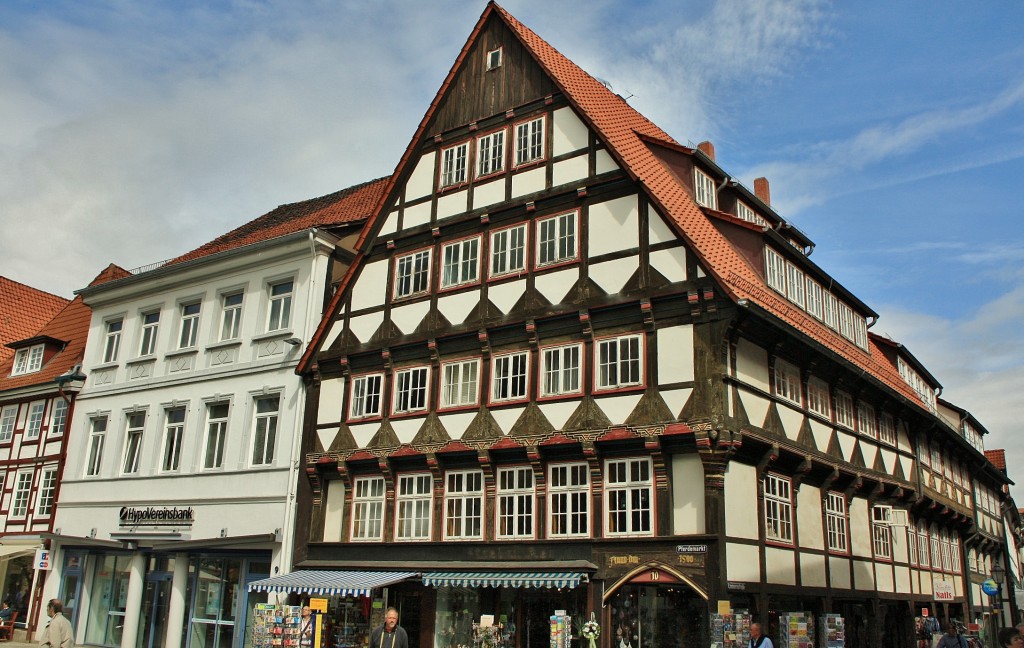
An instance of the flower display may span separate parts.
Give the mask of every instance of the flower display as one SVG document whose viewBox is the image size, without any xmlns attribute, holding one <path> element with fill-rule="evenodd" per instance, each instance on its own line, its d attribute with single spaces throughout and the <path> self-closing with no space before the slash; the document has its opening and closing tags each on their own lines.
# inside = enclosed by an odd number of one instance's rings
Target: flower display
<svg viewBox="0 0 1024 648">
<path fill-rule="evenodd" d="M 592 612 L 590 620 L 583 624 L 581 632 L 581 636 L 589 641 L 590 648 L 596 648 L 596 640 L 600 635 L 600 626 Z"/>
</svg>

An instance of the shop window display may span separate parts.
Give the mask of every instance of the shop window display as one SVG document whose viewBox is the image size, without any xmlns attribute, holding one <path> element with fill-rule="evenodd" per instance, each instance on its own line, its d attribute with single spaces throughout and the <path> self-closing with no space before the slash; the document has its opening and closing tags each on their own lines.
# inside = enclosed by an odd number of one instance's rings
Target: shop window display
<svg viewBox="0 0 1024 648">
<path fill-rule="evenodd" d="M 103 646 L 121 646 L 127 597 L 131 556 L 125 555 L 101 555 L 96 557 L 96 564 L 91 587 L 91 601 L 87 613 L 85 643 Z"/>
<path fill-rule="evenodd" d="M 679 648 L 706 645 L 704 634 L 707 623 L 706 603 L 693 592 L 684 586 L 645 586 L 625 585 L 617 591 L 610 601 L 611 615 L 609 627 L 601 632 L 608 635 L 611 648 Z"/>
<path fill-rule="evenodd" d="M 190 648 L 228 648 L 233 645 L 240 565 L 240 561 L 236 559 L 199 559 L 196 572 L 189 644 Z"/>
</svg>

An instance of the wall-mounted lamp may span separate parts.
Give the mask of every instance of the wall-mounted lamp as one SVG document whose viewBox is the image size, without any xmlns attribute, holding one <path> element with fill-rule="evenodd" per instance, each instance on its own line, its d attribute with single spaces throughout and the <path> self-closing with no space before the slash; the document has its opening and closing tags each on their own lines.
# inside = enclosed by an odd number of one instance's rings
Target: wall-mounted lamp
<svg viewBox="0 0 1024 648">
<path fill-rule="evenodd" d="M 73 367 L 64 373 L 54 378 L 54 382 L 57 386 L 59 394 L 64 400 L 70 404 L 71 400 L 64 392 L 65 387 L 72 383 L 84 383 L 87 377 L 81 370 L 81 364 L 75 364 Z"/>
<path fill-rule="evenodd" d="M 302 344 L 302 340 L 296 337 L 284 338 L 284 342 L 290 345 L 294 346 L 298 346 Z"/>
</svg>

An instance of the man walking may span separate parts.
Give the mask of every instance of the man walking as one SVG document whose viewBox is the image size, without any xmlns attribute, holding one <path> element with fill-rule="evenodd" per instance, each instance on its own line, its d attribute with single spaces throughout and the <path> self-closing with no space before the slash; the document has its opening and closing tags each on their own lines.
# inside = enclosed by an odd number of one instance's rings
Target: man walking
<svg viewBox="0 0 1024 648">
<path fill-rule="evenodd" d="M 39 645 L 44 648 L 73 648 L 74 644 L 72 627 L 68 619 L 63 616 L 63 604 L 57 599 L 51 599 L 47 605 L 47 613 L 50 619 L 41 634 Z"/>
<path fill-rule="evenodd" d="M 373 631 L 370 638 L 369 648 L 409 648 L 408 637 L 406 631 L 402 627 L 398 625 L 398 613 L 397 609 L 393 607 L 389 607 L 386 611 L 385 616 L 385 622 Z"/>
</svg>

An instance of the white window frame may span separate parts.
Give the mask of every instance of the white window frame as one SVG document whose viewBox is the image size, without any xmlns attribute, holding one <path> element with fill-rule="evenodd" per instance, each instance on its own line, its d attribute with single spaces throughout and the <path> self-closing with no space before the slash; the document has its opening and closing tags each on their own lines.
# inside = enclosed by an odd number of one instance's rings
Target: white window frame
<svg viewBox="0 0 1024 648">
<path fill-rule="evenodd" d="M 788 261 L 786 263 L 786 292 L 788 299 L 802 309 L 805 309 L 805 287 L 806 277 L 803 271 Z"/>
<path fill-rule="evenodd" d="M 254 396 L 252 402 L 252 438 L 250 460 L 250 466 L 271 466 L 275 464 L 280 430 L 281 406 L 283 396 L 279 393 L 272 393 L 265 395 Z M 264 403 L 269 404 L 276 402 L 274 409 L 265 409 L 261 411 L 261 407 Z"/>
<path fill-rule="evenodd" d="M 590 538 L 590 503 L 591 497 L 590 470 L 588 464 L 584 462 L 549 464 L 548 469 L 547 507 L 548 511 L 548 538 Z"/>
<path fill-rule="evenodd" d="M 241 332 L 241 319 L 244 303 L 244 291 L 238 290 L 225 293 L 221 296 L 221 314 L 220 341 L 236 340 L 240 338 Z"/>
<path fill-rule="evenodd" d="M 19 410 L 19 404 L 5 405 L 0 412 L 0 443 L 10 442 L 12 440 L 14 431 L 16 427 Z"/>
<path fill-rule="evenodd" d="M 748 205 L 744 202 L 738 200 L 736 204 L 737 206 L 737 217 L 745 221 L 759 225 L 763 227 L 767 225 L 767 221 Z"/>
<path fill-rule="evenodd" d="M 125 440 L 122 457 L 121 473 L 125 475 L 135 475 L 139 473 L 145 429 L 146 417 L 146 411 L 126 412 L 125 421 Z"/>
<path fill-rule="evenodd" d="M 855 411 L 853 397 L 849 394 L 840 390 L 834 391 L 835 407 L 835 423 L 839 426 L 852 430 L 855 430 Z"/>
<path fill-rule="evenodd" d="M 715 183 L 710 176 L 699 168 L 694 167 L 694 199 L 700 205 L 708 208 L 717 210 L 717 192 Z"/>
<path fill-rule="evenodd" d="M 827 382 L 814 376 L 809 376 L 807 383 L 807 409 L 810 411 L 820 415 L 831 421 L 832 413 L 830 395 L 830 389 Z"/>
<path fill-rule="evenodd" d="M 844 494 L 827 491 L 825 505 L 827 542 L 828 550 L 835 553 L 845 554 L 849 553 L 849 542 L 847 508 Z"/>
<path fill-rule="evenodd" d="M 384 373 L 373 373 L 353 376 L 351 380 L 351 394 L 349 406 L 349 420 L 356 420 L 379 417 L 382 413 L 381 405 L 383 398 Z"/>
<path fill-rule="evenodd" d="M 397 476 L 395 495 L 396 500 L 394 541 L 422 541 L 431 539 L 433 487 L 433 480 L 430 473 L 410 473 Z"/>
<path fill-rule="evenodd" d="M 766 474 L 763 479 L 763 492 L 765 537 L 767 541 L 785 544 L 793 544 L 793 517 L 792 488 L 791 479 L 772 474 Z"/>
<path fill-rule="evenodd" d="M 527 252 L 529 244 L 529 228 L 525 222 L 493 231 L 490 236 L 489 277 L 497 277 L 525 273 L 527 266 Z"/>
<path fill-rule="evenodd" d="M 34 518 L 47 518 L 52 517 L 54 509 L 57 480 L 57 473 L 58 471 L 56 467 L 44 467 L 41 472 L 40 485 L 37 495 L 34 513 Z"/>
<path fill-rule="evenodd" d="M 579 258 L 579 232 L 578 211 L 572 211 L 538 219 L 536 225 L 537 231 L 536 262 L 537 269 L 574 261 Z"/>
<path fill-rule="evenodd" d="M 426 366 L 416 366 L 394 371 L 393 386 L 392 413 L 396 415 L 409 414 L 427 410 L 430 400 L 430 368 Z"/>
<path fill-rule="evenodd" d="M 862 434 L 876 439 L 878 433 L 874 407 L 869 404 L 862 401 L 858 401 L 857 406 L 857 425 L 858 431 Z"/>
<path fill-rule="evenodd" d="M 104 340 L 104 348 L 102 360 L 103 363 L 113 363 L 118 361 L 120 346 L 123 330 L 124 318 L 117 318 L 106 321 Z"/>
<path fill-rule="evenodd" d="M 27 517 L 31 495 L 33 480 L 34 475 L 31 470 L 23 470 L 16 473 L 16 476 L 11 499 L 10 517 L 16 519 L 23 519 Z"/>
<path fill-rule="evenodd" d="M 584 349 L 582 343 L 544 347 L 540 348 L 540 383 L 539 388 L 541 397 L 556 397 L 582 393 L 584 370 Z"/>
<path fill-rule="evenodd" d="M 801 386 L 800 371 L 798 367 L 784 360 L 776 358 L 774 364 L 774 394 L 783 400 L 797 405 L 801 405 Z"/>
<path fill-rule="evenodd" d="M 180 467 L 186 416 L 186 410 L 184 406 L 164 409 L 164 432 L 161 447 L 161 456 L 160 471 L 164 473 L 171 473 L 178 472 Z"/>
<path fill-rule="evenodd" d="M 109 417 L 105 415 L 93 416 L 89 418 L 89 433 L 87 449 L 87 457 L 84 474 L 88 477 L 92 477 L 99 476 L 102 466 L 103 454 L 107 429 L 109 421 Z"/>
<path fill-rule="evenodd" d="M 826 291 L 823 295 L 823 322 L 828 326 L 834 330 L 838 330 L 839 326 L 839 301 L 837 297 L 831 293 Z"/>
<path fill-rule="evenodd" d="M 872 542 L 875 559 L 892 560 L 893 556 L 892 537 L 892 507 L 883 505 L 876 505 L 872 507 Z"/>
<path fill-rule="evenodd" d="M 25 440 L 37 440 L 41 437 L 42 424 L 45 417 L 46 405 L 46 400 L 35 401 L 29 404 L 26 420 L 24 436 Z"/>
<path fill-rule="evenodd" d="M 30 347 L 19 349 L 16 351 L 11 373 L 12 376 L 35 373 L 41 370 L 45 348 L 45 344 L 38 344 Z"/>
<path fill-rule="evenodd" d="M 393 290 L 393 298 L 398 299 L 405 298 L 425 293 L 430 290 L 430 279 L 432 252 L 432 248 L 424 248 L 395 258 L 395 274 Z"/>
<path fill-rule="evenodd" d="M 195 347 L 198 341 L 199 326 L 202 307 L 201 301 L 192 301 L 180 304 L 180 314 L 181 316 L 179 338 L 179 349 L 183 349 Z"/>
<path fill-rule="evenodd" d="M 203 454 L 203 470 L 218 470 L 223 468 L 231 405 L 229 401 L 206 402 L 206 421 Z M 224 408 L 222 416 L 218 408 Z"/>
<path fill-rule="evenodd" d="M 445 362 L 441 363 L 441 400 L 439 408 L 444 409 L 474 406 L 479 402 L 479 395 L 481 380 L 481 358 L 470 358 Z"/>
<path fill-rule="evenodd" d="M 502 129 L 478 137 L 476 141 L 477 161 L 477 177 L 483 177 L 504 171 L 505 151 L 505 139 L 506 131 Z"/>
<path fill-rule="evenodd" d="M 62 435 L 66 429 L 67 421 L 67 416 L 69 409 L 68 402 L 62 398 L 55 398 L 53 402 L 48 432 L 48 437 L 53 437 Z"/>
<path fill-rule="evenodd" d="M 517 167 L 545 159 L 545 153 L 546 115 L 515 124 L 515 166 Z"/>
<path fill-rule="evenodd" d="M 605 535 L 609 537 L 646 537 L 654 535 L 654 483 L 653 466 L 650 458 L 637 458 L 609 459 L 605 461 L 604 471 L 605 491 Z"/>
<path fill-rule="evenodd" d="M 645 340 L 643 334 L 627 334 L 614 337 L 598 338 L 594 343 L 594 391 L 605 391 L 642 386 L 645 382 Z"/>
<path fill-rule="evenodd" d="M 895 416 L 884 411 L 879 417 L 878 422 L 878 440 L 892 446 L 897 446 L 897 430 Z"/>
<path fill-rule="evenodd" d="M 267 317 L 266 332 L 289 331 L 291 323 L 291 314 L 295 289 L 295 281 L 293 277 L 269 282 L 267 286 Z"/>
<path fill-rule="evenodd" d="M 487 71 L 489 71 L 502 66 L 503 48 L 499 47 L 495 49 L 487 51 L 485 59 L 485 64 Z"/>
<path fill-rule="evenodd" d="M 480 282 L 480 254 L 482 246 L 482 237 L 478 235 L 444 244 L 441 251 L 442 266 L 441 279 L 441 289 L 446 289 L 474 284 Z"/>
<path fill-rule="evenodd" d="M 817 319 L 823 320 L 823 298 L 824 290 L 822 286 L 808 276 L 806 278 L 806 311 Z"/>
<path fill-rule="evenodd" d="M 461 185 L 467 182 L 468 178 L 469 154 L 469 142 L 466 141 L 441 149 L 440 187 L 443 188 Z"/>
<path fill-rule="evenodd" d="M 384 515 L 386 491 L 385 479 L 381 476 L 361 476 L 354 479 L 352 489 L 353 494 L 350 533 L 350 538 L 352 542 L 379 541 L 383 540 Z"/>
<path fill-rule="evenodd" d="M 765 246 L 764 250 L 765 254 L 765 275 L 766 283 L 773 289 L 783 295 L 786 295 L 786 266 L 785 259 L 775 250 L 769 246 Z"/>
<path fill-rule="evenodd" d="M 530 386 L 530 353 L 526 351 L 513 352 L 494 355 L 491 360 L 491 387 L 490 402 L 497 403 L 521 401 L 528 397 Z"/>
<path fill-rule="evenodd" d="M 151 310 L 140 313 L 141 329 L 139 352 L 139 356 L 149 356 L 155 354 L 159 331 L 159 323 L 161 314 L 159 310 Z"/>
<path fill-rule="evenodd" d="M 483 512 L 484 488 L 483 474 L 482 470 L 456 470 L 445 472 L 444 515 L 445 519 L 444 532 L 444 540 L 482 540 L 484 527 Z"/>
<path fill-rule="evenodd" d="M 534 517 L 536 510 L 535 476 L 531 466 L 512 466 L 498 468 L 496 488 L 495 539 L 531 539 L 535 537 Z"/>
</svg>

